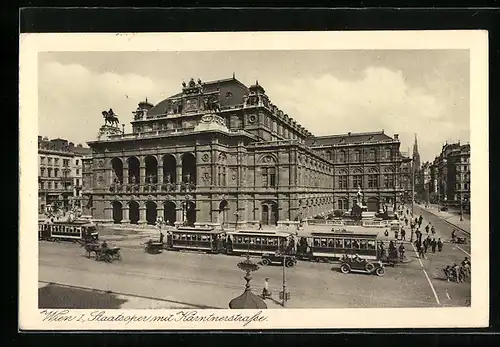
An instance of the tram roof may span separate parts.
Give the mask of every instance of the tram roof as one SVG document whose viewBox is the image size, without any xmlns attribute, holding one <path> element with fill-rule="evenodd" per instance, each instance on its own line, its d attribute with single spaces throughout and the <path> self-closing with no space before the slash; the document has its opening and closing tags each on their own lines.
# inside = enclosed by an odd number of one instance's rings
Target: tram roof
<svg viewBox="0 0 500 347">
<path fill-rule="evenodd" d="M 221 230 L 216 230 L 212 227 L 179 227 L 171 231 L 176 232 L 187 232 L 202 233 L 219 234 L 224 232 Z"/>
<path fill-rule="evenodd" d="M 70 221 L 58 221 L 56 220 L 52 222 L 49 220 L 40 220 L 39 223 L 43 223 L 50 222 L 50 224 L 59 225 L 76 226 L 89 225 L 93 225 L 95 224 L 90 221 L 86 220 L 77 220 L 69 222 Z"/>
<path fill-rule="evenodd" d="M 314 231 L 306 234 L 305 236 L 320 236 L 325 237 L 323 236 L 336 237 L 343 237 L 364 238 L 375 238 L 379 235 L 378 231 L 377 233 L 371 232 L 354 232 L 346 230 L 342 230 L 344 231 Z"/>
<path fill-rule="evenodd" d="M 247 230 L 239 230 L 229 231 L 226 233 L 232 235 L 253 236 L 275 236 L 286 237 L 291 235 L 292 234 L 287 232 L 281 231 L 270 230 L 266 231 L 262 230 L 256 230 L 251 229 Z"/>
</svg>

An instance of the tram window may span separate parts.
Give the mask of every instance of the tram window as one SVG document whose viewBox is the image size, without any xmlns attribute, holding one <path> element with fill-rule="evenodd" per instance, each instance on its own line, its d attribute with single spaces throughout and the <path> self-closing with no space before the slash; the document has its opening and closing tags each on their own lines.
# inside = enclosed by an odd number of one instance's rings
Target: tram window
<svg viewBox="0 0 500 347">
<path fill-rule="evenodd" d="M 352 243 L 352 248 L 357 249 L 361 248 L 360 247 L 359 241 L 357 240 L 353 240 Z"/>
<path fill-rule="evenodd" d="M 326 247 L 327 245 L 327 240 L 325 239 L 321 239 L 321 245 L 322 247 Z"/>
<path fill-rule="evenodd" d="M 367 248 L 371 250 L 375 250 L 376 246 L 376 245 L 375 241 L 371 240 L 370 240 L 368 241 L 367 242 Z"/>
<path fill-rule="evenodd" d="M 243 238 L 242 237 L 238 237 L 237 239 L 237 243 L 241 243 L 239 244 L 243 243 Z"/>
<path fill-rule="evenodd" d="M 173 239 L 175 240 L 179 240 L 179 235 L 177 234 L 173 234 Z"/>
<path fill-rule="evenodd" d="M 187 236 L 186 234 L 182 234 L 181 236 L 181 240 L 186 240 Z"/>
<path fill-rule="evenodd" d="M 333 248 L 334 246 L 334 239 L 328 239 L 328 247 L 329 247 Z"/>
<path fill-rule="evenodd" d="M 202 235 L 201 238 L 202 241 L 207 241 L 207 235 Z"/>
<path fill-rule="evenodd" d="M 367 240 L 360 240 L 360 249 L 367 249 Z"/>
<path fill-rule="evenodd" d="M 335 239 L 335 247 L 338 248 L 343 248 L 343 240 L 341 239 Z"/>
<path fill-rule="evenodd" d="M 256 244 L 261 244 L 261 239 L 260 238 L 256 238 L 255 241 Z"/>
<path fill-rule="evenodd" d="M 268 239 L 266 238 L 262 238 L 261 240 L 263 245 L 267 245 L 268 243 Z"/>
<path fill-rule="evenodd" d="M 201 235 L 198 234 L 197 237 L 197 241 L 201 241 Z"/>
<path fill-rule="evenodd" d="M 344 248 L 351 248 L 351 240 L 349 239 L 345 239 L 344 242 Z"/>
<path fill-rule="evenodd" d="M 313 241 L 313 243 L 315 247 L 319 247 L 320 243 L 320 240 L 316 238 L 314 238 Z"/>
</svg>

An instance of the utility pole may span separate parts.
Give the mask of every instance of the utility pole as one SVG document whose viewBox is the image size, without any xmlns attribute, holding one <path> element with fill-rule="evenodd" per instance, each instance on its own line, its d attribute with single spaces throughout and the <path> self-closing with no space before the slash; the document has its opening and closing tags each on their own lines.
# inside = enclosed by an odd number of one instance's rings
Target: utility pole
<svg viewBox="0 0 500 347">
<path fill-rule="evenodd" d="M 463 221 L 463 205 L 462 188 L 462 181 L 460 184 L 460 221 Z"/>
<path fill-rule="evenodd" d="M 286 263 L 286 255 L 284 255 L 283 258 L 283 280 L 282 278 L 283 283 L 282 300 L 282 307 L 285 307 L 286 299 L 287 301 L 286 283 L 286 277 L 285 273 Z"/>
</svg>

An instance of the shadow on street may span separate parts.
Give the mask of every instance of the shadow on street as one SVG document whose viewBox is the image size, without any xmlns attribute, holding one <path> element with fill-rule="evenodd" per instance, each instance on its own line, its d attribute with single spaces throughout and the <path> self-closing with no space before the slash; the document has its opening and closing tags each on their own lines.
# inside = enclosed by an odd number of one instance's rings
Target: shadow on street
<svg viewBox="0 0 500 347">
<path fill-rule="evenodd" d="M 119 309 L 127 300 L 120 299 L 116 295 L 94 291 L 74 288 L 64 287 L 54 284 L 51 284 L 39 289 L 38 295 L 39 305 L 39 309 Z"/>
</svg>

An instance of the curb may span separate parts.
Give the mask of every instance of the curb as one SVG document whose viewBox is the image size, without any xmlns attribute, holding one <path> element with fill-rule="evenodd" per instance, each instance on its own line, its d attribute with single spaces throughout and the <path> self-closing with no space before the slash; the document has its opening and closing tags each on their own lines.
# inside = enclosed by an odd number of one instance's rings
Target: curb
<svg viewBox="0 0 500 347">
<path fill-rule="evenodd" d="M 449 225 L 470 236 L 470 232 L 464 229 L 449 221 L 445 218 L 443 218 L 435 214 L 434 212 L 430 211 L 419 205 L 418 205 L 421 209 L 439 218 Z"/>
</svg>

